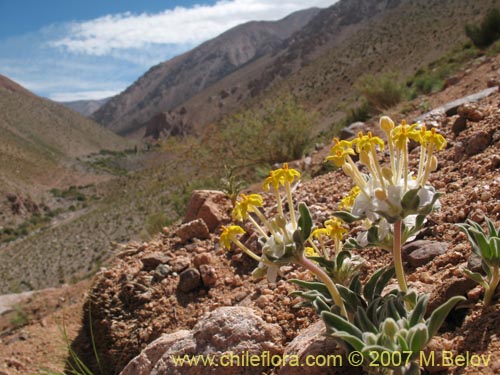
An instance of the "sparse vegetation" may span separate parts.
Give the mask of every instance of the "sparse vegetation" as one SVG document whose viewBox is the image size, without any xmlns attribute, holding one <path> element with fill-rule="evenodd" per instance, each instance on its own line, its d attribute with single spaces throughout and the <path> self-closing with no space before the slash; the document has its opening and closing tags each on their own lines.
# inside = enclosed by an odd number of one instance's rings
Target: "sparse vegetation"
<svg viewBox="0 0 500 375">
<path fill-rule="evenodd" d="M 372 75 L 370 74 L 362 76 L 358 81 L 356 85 L 356 89 L 360 95 L 364 96 L 369 106 L 378 111 L 382 111 L 392 107 L 399 103 L 406 98 L 407 90 L 405 86 L 401 84 L 397 78 L 395 73 L 390 72 L 379 75 Z"/>
<path fill-rule="evenodd" d="M 496 40 L 500 39 L 500 9 L 495 8 L 490 10 L 489 10 L 483 19 L 480 25 L 471 25 L 469 24 L 465 26 L 465 30 L 466 34 L 474 44 L 476 46 L 480 48 L 485 48 L 493 44 Z"/>
</svg>

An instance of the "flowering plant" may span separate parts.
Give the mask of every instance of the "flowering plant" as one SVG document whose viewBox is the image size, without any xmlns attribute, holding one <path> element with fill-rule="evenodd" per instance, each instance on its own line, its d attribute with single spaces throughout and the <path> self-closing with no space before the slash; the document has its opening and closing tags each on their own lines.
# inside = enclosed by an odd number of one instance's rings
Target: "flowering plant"
<svg viewBox="0 0 500 375">
<path fill-rule="evenodd" d="M 377 153 L 385 150 L 384 140 L 369 133 L 365 136 L 362 132 L 352 141 L 334 139 L 334 144 L 327 159 L 342 169 L 355 182 L 355 187 L 341 203 L 341 207 L 350 211 L 341 211 L 334 214 L 349 223 L 358 220 L 363 220 L 367 230 L 360 233 L 356 239 L 351 239 L 347 244 L 352 247 L 363 248 L 367 246 L 378 246 L 392 251 L 399 285 L 402 291 L 406 291 L 407 287 L 403 272 L 401 253 L 401 246 L 422 227 L 426 215 L 439 207 L 438 199 L 440 195 L 428 182 L 430 172 L 437 168 L 437 160 L 433 152 L 440 150 L 446 146 L 446 140 L 433 129 L 428 130 L 423 125 L 418 128 L 418 124 L 408 125 L 404 121 L 397 127 L 389 117 L 381 117 L 380 127 L 386 133 L 389 152 L 389 166 L 382 167 Z M 420 160 L 416 174 L 410 170 L 408 160 L 408 144 L 411 139 L 421 144 Z M 358 154 L 360 163 L 368 173 L 362 173 L 352 158 Z"/>
<path fill-rule="evenodd" d="M 300 173 L 284 164 L 282 169 L 272 170 L 264 182 L 264 190 L 272 189 L 276 198 L 277 212 L 273 218 L 268 218 L 263 211 L 263 198 L 260 194 L 239 195 L 232 214 L 235 221 L 248 220 L 258 233 L 262 254 L 258 255 L 243 244 L 237 237 L 245 233 L 242 227 L 235 225 L 224 227 L 221 236 L 221 244 L 228 249 L 233 243 L 259 263 L 252 275 L 259 277 L 266 275 L 273 282 L 283 265 L 294 264 L 300 265 L 316 276 L 317 281 L 289 280 L 302 288 L 294 293 L 313 305 L 325 323 L 327 330 L 347 351 L 356 350 L 363 354 L 367 363 L 373 363 L 375 352 L 408 353 L 407 361 L 392 366 L 389 370 L 394 373 L 405 374 L 420 373 L 416 359 L 418 354 L 437 332 L 448 313 L 464 297 L 453 297 L 435 310 L 428 319 L 424 318 L 428 296 L 418 296 L 406 286 L 401 254 L 402 244 L 422 227 L 426 215 L 439 207 L 439 195 L 428 182 L 430 173 L 438 167 L 434 152 L 444 148 L 447 143 L 442 136 L 424 126 L 408 125 L 404 122 L 397 126 L 387 117 L 382 117 L 380 124 L 388 139 L 389 167 L 380 163 L 378 153 L 384 151 L 386 145 L 382 139 L 371 134 L 360 134 L 352 141 L 335 140 L 328 158 L 354 180 L 355 186 L 338 206 L 344 211 L 338 211 L 320 227 L 314 227 L 308 207 L 301 202 L 295 210 L 292 194 L 292 186 L 300 177 Z M 363 287 L 359 279 L 359 270 L 363 262 L 362 258 L 350 252 L 353 247 L 363 248 L 369 245 L 392 250 L 394 266 L 376 270 Z M 421 144 L 419 167 L 415 172 L 410 170 L 408 160 L 408 143 L 411 139 Z M 356 239 L 342 240 L 349 230 L 346 224 L 362 219 L 366 228 Z M 388 282 L 396 275 L 399 288 L 384 293 Z M 355 155 L 359 156 L 362 169 L 352 160 Z M 288 216 L 283 208 L 282 193 L 288 209 Z"/>
</svg>

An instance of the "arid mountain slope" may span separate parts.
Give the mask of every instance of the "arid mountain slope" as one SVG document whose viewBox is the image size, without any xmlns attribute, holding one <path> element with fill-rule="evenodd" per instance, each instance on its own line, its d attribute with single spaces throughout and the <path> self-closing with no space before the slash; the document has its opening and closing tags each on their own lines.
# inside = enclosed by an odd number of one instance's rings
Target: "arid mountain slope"
<svg viewBox="0 0 500 375">
<path fill-rule="evenodd" d="M 77 112 L 84 116 L 89 117 L 112 98 L 103 98 L 105 99 L 93 100 L 82 100 L 66 102 L 60 102 L 60 104 Z"/>
<path fill-rule="evenodd" d="M 128 143 L 123 139 L 97 124 L 58 104 L 38 97 L 2 75 L 0 83 L 0 194 L 11 190 L 28 192 L 41 190 L 65 179 L 69 181 L 78 174 L 72 167 L 78 157 L 105 149 L 124 149 Z"/>
<path fill-rule="evenodd" d="M 261 103 L 264 98 L 292 92 L 303 103 L 322 113 L 321 126 L 328 126 L 354 95 L 353 85 L 362 74 L 393 70 L 400 72 L 401 78 L 428 64 L 465 41 L 464 24 L 478 21 L 488 9 L 499 4 L 498 0 L 480 0 L 472 2 L 464 0 L 342 0 L 329 8 L 319 11 L 312 20 L 281 44 L 279 49 L 272 49 L 265 54 L 253 53 L 254 57 L 236 69 L 224 71 L 217 79 L 200 80 L 193 92 L 195 96 L 181 95 L 180 84 L 185 88 L 196 80 L 188 80 L 180 71 L 171 70 L 172 74 L 177 74 L 177 81 L 168 82 L 162 72 L 168 67 L 190 61 L 190 71 L 197 71 L 204 77 L 209 66 L 204 59 L 191 59 L 184 55 L 153 68 L 135 84 L 95 114 L 95 118 L 101 123 L 115 131 L 124 132 L 123 125 L 140 137 L 144 135 L 144 125 L 159 112 L 169 111 L 169 125 L 173 129 L 201 130 L 209 123 L 219 120 L 224 114 L 236 111 L 242 107 Z M 187 54 L 192 56 L 211 44 L 228 36 L 224 34 Z M 262 27 L 263 23 L 251 23 L 255 27 Z M 147 96 L 139 94 L 148 91 Z"/>
<path fill-rule="evenodd" d="M 236 27 L 184 54 L 153 67 L 136 82 L 125 91 L 111 100 L 92 116 L 95 120 L 110 129 L 120 134 L 125 134 L 133 132 L 142 127 L 151 118 L 160 112 L 170 110 L 244 65 L 266 54 L 273 53 L 279 49 L 283 41 L 305 25 L 312 17 L 318 13 L 319 9 L 308 9 L 293 14 L 279 21 L 267 22 L 250 22 Z"/>
<path fill-rule="evenodd" d="M 342 0 L 329 8 L 323 10 L 300 31 L 293 35 L 286 43 L 286 48 L 273 56 L 267 55 L 229 75 L 183 104 L 185 115 L 181 118 L 183 123 L 195 129 L 202 129 L 205 125 L 217 120 L 223 115 L 241 109 L 242 105 L 258 108 L 264 99 L 291 93 L 308 108 L 320 112 L 320 127 L 325 127 L 343 115 L 342 111 L 355 97 L 354 85 L 359 77 L 365 74 L 376 74 L 383 71 L 397 71 L 401 78 L 430 63 L 449 51 L 465 42 L 464 24 L 479 21 L 489 8 L 499 4 L 498 0 L 480 0 L 472 3 L 466 0 Z"/>
</svg>

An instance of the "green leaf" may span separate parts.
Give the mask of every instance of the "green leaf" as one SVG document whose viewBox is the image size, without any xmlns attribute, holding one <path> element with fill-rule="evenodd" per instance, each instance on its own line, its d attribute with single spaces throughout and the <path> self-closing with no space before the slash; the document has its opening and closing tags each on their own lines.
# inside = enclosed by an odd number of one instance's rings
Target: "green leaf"
<svg viewBox="0 0 500 375">
<path fill-rule="evenodd" d="M 420 323 L 415 326 L 411 328 L 408 337 L 408 341 L 410 346 L 410 350 L 414 353 L 420 352 L 426 345 L 429 339 L 428 331 L 427 327 L 424 323 Z"/>
<path fill-rule="evenodd" d="M 454 296 L 435 310 L 432 312 L 431 316 L 427 319 L 426 324 L 428 328 L 428 334 L 430 340 L 435 334 L 436 335 L 440 327 L 449 313 L 454 307 L 458 302 L 464 301 L 467 299 L 462 296 Z"/>
<path fill-rule="evenodd" d="M 336 314 L 326 311 L 321 312 L 321 316 L 326 325 L 335 332 L 341 332 L 343 331 L 361 340 L 362 340 L 362 332 L 354 325 L 342 317 Z"/>
<path fill-rule="evenodd" d="M 358 306 L 354 319 L 355 324 L 363 331 L 366 332 L 371 332 L 375 334 L 377 333 L 377 328 L 370 320 L 364 308 Z"/>
<path fill-rule="evenodd" d="M 368 302 L 371 302 L 374 298 L 376 284 L 386 269 L 387 268 L 383 267 L 374 272 L 366 284 L 363 291 L 363 294 L 365 298 Z"/>
<path fill-rule="evenodd" d="M 362 219 L 362 217 L 354 215 L 346 211 L 337 211 L 333 213 L 333 217 L 334 216 L 340 219 L 349 224 L 350 224 L 361 219 Z"/>
<path fill-rule="evenodd" d="M 306 204 L 302 202 L 300 202 L 298 207 L 300 215 L 299 219 L 298 220 L 298 224 L 300 228 L 303 240 L 306 241 L 309 237 L 311 233 L 312 225 L 313 225 L 311 215 L 309 210 Z"/>
<path fill-rule="evenodd" d="M 378 231 L 378 226 L 374 225 L 372 226 L 371 226 L 367 232 L 367 239 L 370 244 L 375 244 L 379 242 Z"/>
<path fill-rule="evenodd" d="M 426 308 L 429 297 L 430 296 L 426 294 L 426 295 L 421 296 L 418 300 L 416 305 L 412 311 L 409 318 L 409 327 L 412 327 L 416 325 L 422 321 L 424 317 L 425 311 L 426 313 Z"/>
<path fill-rule="evenodd" d="M 346 332 L 340 331 L 332 334 L 330 335 L 333 337 L 341 340 L 350 345 L 353 349 L 361 352 L 364 349 L 365 345 L 363 341 L 357 337 L 350 334 Z"/>
<path fill-rule="evenodd" d="M 390 267 L 386 269 L 378 280 L 375 287 L 374 292 L 375 296 L 377 296 L 381 295 L 383 290 L 387 285 L 390 280 L 395 276 L 395 269 L 394 267 Z"/>
<path fill-rule="evenodd" d="M 290 279 L 289 281 L 303 288 L 310 290 L 314 290 L 326 296 L 330 296 L 328 289 L 323 283 L 319 282 L 311 282 L 298 279 Z"/>
<path fill-rule="evenodd" d="M 313 302 L 313 306 L 314 306 L 318 314 L 320 314 L 324 311 L 330 311 L 330 307 L 324 299 L 320 296 L 318 296 Z"/>
<path fill-rule="evenodd" d="M 403 197 L 401 203 L 402 207 L 404 211 L 415 212 L 418 208 L 420 203 L 420 199 L 418 195 L 420 188 L 416 188 L 418 189 L 412 189 L 407 192 L 406 193 Z"/>
<path fill-rule="evenodd" d="M 479 273 L 470 271 L 469 269 L 463 269 L 465 276 L 484 287 L 485 288 L 489 287 L 488 286 L 488 283 L 483 276 Z"/>
<path fill-rule="evenodd" d="M 337 288 L 345 304 L 348 311 L 352 313 L 356 312 L 356 311 L 359 306 L 364 307 L 365 307 L 365 304 L 358 294 L 340 284 L 337 284 Z"/>
</svg>

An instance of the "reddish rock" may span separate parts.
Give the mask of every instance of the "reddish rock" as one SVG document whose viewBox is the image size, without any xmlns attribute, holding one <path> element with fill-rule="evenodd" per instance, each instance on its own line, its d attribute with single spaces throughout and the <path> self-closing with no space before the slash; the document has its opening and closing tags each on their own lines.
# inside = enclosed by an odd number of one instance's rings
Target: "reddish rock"
<svg viewBox="0 0 500 375">
<path fill-rule="evenodd" d="M 187 293 L 197 288 L 201 285 L 201 280 L 200 273 L 197 269 L 189 268 L 185 270 L 180 274 L 180 281 L 179 279 L 178 289 L 183 292 Z"/>
<path fill-rule="evenodd" d="M 472 134 L 468 137 L 465 149 L 466 154 L 470 156 L 480 153 L 486 149 L 490 145 L 492 138 L 490 134 L 484 131 L 479 131 Z"/>
<path fill-rule="evenodd" d="M 217 274 L 214 267 L 206 264 L 202 264 L 199 268 L 202 281 L 204 286 L 207 287 L 212 287 L 216 285 L 218 279 Z"/>
<path fill-rule="evenodd" d="M 161 252 L 156 252 L 148 254 L 141 258 L 141 262 L 143 263 L 145 271 L 146 270 L 150 270 L 154 269 L 159 265 L 168 263 L 172 258 L 169 256 Z"/>
<path fill-rule="evenodd" d="M 209 230 L 204 220 L 200 219 L 195 220 L 191 221 L 180 226 L 178 230 L 176 231 L 176 235 L 180 238 L 182 243 L 184 243 L 191 239 L 196 238 L 201 239 L 205 239 L 209 238 Z"/>
<path fill-rule="evenodd" d="M 229 215 L 231 208 L 231 204 L 229 199 L 224 192 L 207 190 L 195 190 L 193 193 L 187 208 L 186 214 L 184 220 L 186 222 L 196 219 L 202 219 L 206 224 L 209 230 L 212 232 L 222 223 L 231 219 Z"/>
<path fill-rule="evenodd" d="M 470 103 L 466 103 L 468 104 L 464 104 L 458 108 L 458 114 L 462 117 L 468 120 L 475 122 L 482 121 L 480 120 L 484 119 L 485 115 L 479 108 L 476 104 Z"/>
<path fill-rule="evenodd" d="M 403 259 L 408 262 L 411 266 L 416 267 L 422 266 L 430 261 L 436 257 L 445 253 L 447 248 L 448 248 L 449 244 L 441 242 L 423 240 L 419 240 L 406 244 L 403 248 Z"/>
</svg>

